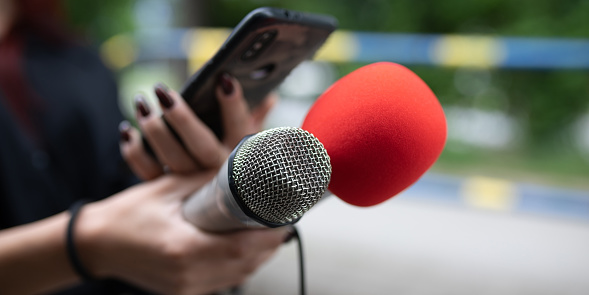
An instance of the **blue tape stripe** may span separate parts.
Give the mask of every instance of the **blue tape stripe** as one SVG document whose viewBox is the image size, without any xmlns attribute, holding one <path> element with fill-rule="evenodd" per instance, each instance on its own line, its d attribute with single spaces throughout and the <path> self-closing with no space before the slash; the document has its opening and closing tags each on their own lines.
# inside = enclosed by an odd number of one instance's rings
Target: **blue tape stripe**
<svg viewBox="0 0 589 295">
<path fill-rule="evenodd" d="M 580 220 L 589 221 L 589 191 L 556 188 L 522 183 L 513 183 L 516 192 L 514 198 L 515 207 L 504 207 L 502 211 L 509 211 L 520 213 L 544 216 L 571 218 Z M 463 193 L 462 188 L 470 179 L 431 173 L 427 173 L 421 179 L 399 196 L 399 198 L 411 200 L 425 200 L 466 207 L 471 207 L 461 195 Z"/>
<path fill-rule="evenodd" d="M 439 38 L 439 36 L 429 35 L 395 34 L 367 33 L 354 33 L 358 44 L 359 51 L 352 61 L 366 62 L 389 61 L 406 64 L 431 64 L 432 62 L 430 51 L 433 45 Z"/>
<path fill-rule="evenodd" d="M 519 195 L 518 193 L 519 201 L 516 210 L 521 212 L 532 213 L 538 213 L 550 215 L 557 215 L 574 217 L 589 220 L 589 192 L 583 191 L 568 190 L 534 186 L 530 185 L 520 184 L 518 186 Z"/>
<path fill-rule="evenodd" d="M 506 48 L 506 56 L 504 62 L 501 66 L 512 68 L 544 68 L 549 69 L 554 68 L 577 69 L 585 69 L 589 68 L 589 40 L 533 38 L 502 38 Z"/>
</svg>

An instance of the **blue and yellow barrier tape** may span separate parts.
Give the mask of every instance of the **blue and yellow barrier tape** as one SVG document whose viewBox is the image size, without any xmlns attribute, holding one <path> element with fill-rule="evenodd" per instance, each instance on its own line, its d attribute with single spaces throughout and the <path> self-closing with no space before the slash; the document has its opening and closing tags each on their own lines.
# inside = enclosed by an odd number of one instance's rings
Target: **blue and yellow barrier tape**
<svg viewBox="0 0 589 295">
<path fill-rule="evenodd" d="M 534 69 L 589 69 L 589 39 L 543 38 L 503 37 L 493 36 L 414 34 L 357 32 L 339 30 L 335 32 L 317 54 L 315 59 L 333 62 L 361 62 L 368 63 L 380 61 L 391 61 L 408 65 L 414 64 L 448 67 L 499 68 Z M 198 28 L 194 29 L 174 29 L 144 32 L 139 32 L 134 35 L 117 35 L 106 41 L 101 49 L 104 59 L 115 68 L 121 68 L 138 61 L 164 59 L 188 59 L 193 71 L 212 56 L 231 32 L 229 28 Z"/>
</svg>

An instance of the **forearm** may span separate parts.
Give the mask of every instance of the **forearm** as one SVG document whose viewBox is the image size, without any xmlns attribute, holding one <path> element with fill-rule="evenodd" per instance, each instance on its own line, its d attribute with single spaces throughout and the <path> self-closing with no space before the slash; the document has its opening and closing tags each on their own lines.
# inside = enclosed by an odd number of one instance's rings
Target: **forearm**
<svg viewBox="0 0 589 295">
<path fill-rule="evenodd" d="M 69 214 L 65 212 L 37 222 L 0 231 L 0 294 L 26 294 L 37 293 L 60 288 L 75 283 L 78 279 L 70 266 L 65 247 L 65 232 Z"/>
<path fill-rule="evenodd" d="M 248 231 L 219 235 L 201 231 L 184 220 L 180 212 L 185 197 L 213 178 L 216 172 L 211 171 L 192 176 L 167 175 L 123 191 L 106 199 L 88 204 L 83 208 L 75 222 L 75 241 L 79 259 L 90 274 L 97 278 L 115 278 L 159 294 L 205 294 L 241 283 L 282 243 L 286 232 L 280 229 Z M 66 249 L 66 229 L 70 214 L 66 212 L 23 226 L 0 231 L 0 294 L 37 294 L 60 289 L 76 283 L 79 279 L 70 264 Z"/>
</svg>

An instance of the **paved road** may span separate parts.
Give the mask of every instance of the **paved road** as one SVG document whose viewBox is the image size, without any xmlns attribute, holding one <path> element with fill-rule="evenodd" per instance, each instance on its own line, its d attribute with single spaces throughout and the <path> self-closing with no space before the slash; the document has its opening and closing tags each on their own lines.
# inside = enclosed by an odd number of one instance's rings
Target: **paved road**
<svg viewBox="0 0 589 295">
<path fill-rule="evenodd" d="M 409 191 L 378 206 L 367 208 L 353 207 L 334 197 L 326 200 L 311 210 L 298 224 L 304 239 L 306 255 L 309 294 L 451 294 L 455 295 L 466 294 L 589 294 L 589 222 L 584 219 L 537 215 L 523 212 L 487 210 L 434 201 L 427 198 L 414 198 Z M 255 275 L 246 287 L 246 294 L 298 294 L 296 252 L 292 243 L 280 249 L 275 258 Z"/>
</svg>

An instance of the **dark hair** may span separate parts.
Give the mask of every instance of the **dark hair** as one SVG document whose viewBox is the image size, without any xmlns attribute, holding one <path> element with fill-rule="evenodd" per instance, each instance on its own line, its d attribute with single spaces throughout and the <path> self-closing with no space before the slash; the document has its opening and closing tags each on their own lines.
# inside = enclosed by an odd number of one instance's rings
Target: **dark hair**
<svg viewBox="0 0 589 295">
<path fill-rule="evenodd" d="M 24 130 L 36 139 L 36 129 L 30 115 L 41 106 L 41 101 L 29 86 L 25 75 L 24 64 L 24 44 L 26 35 L 32 34 L 48 42 L 57 46 L 66 44 L 68 39 L 65 32 L 63 22 L 64 12 L 60 0 L 14 0 L 17 15 L 11 27 L 4 38 L 0 40 L 0 97 L 4 98 L 6 105 L 14 115 Z"/>
</svg>

